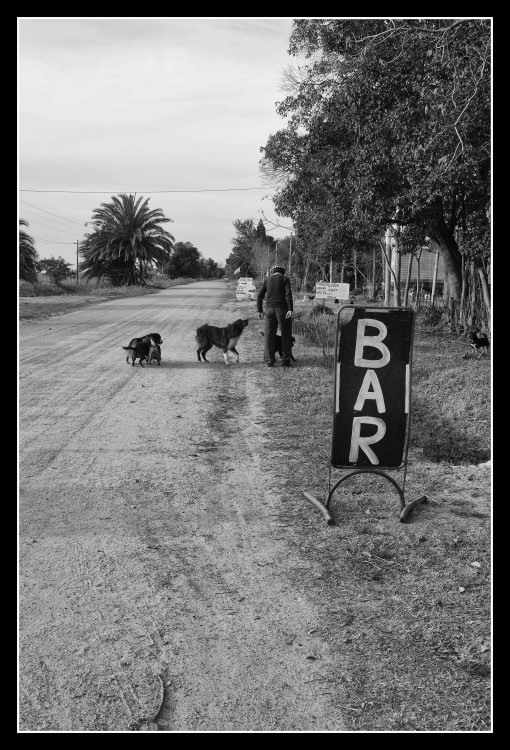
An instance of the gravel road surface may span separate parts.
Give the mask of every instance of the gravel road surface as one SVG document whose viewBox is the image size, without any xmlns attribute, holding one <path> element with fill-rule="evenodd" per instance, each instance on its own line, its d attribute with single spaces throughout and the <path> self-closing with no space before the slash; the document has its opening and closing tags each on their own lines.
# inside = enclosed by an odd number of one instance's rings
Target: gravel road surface
<svg viewBox="0 0 510 750">
<path fill-rule="evenodd" d="M 333 660 L 326 643 L 314 635 L 318 614 L 301 586 L 296 590 L 290 573 L 304 562 L 286 540 L 280 472 L 267 469 L 271 449 L 270 416 L 263 412 L 263 395 L 268 383 L 254 303 L 237 303 L 223 281 L 206 281 L 169 289 L 153 295 L 110 301 L 65 315 L 20 325 L 20 481 L 20 606 L 20 732 L 185 731 L 343 731 L 340 709 L 320 688 Z M 195 328 L 205 322 L 222 326 L 239 317 L 251 318 L 239 343 L 240 363 L 226 367 L 220 349 L 211 351 L 209 365 L 196 362 Z M 157 330 L 163 339 L 161 366 L 129 366 L 122 348 L 132 337 Z"/>
</svg>

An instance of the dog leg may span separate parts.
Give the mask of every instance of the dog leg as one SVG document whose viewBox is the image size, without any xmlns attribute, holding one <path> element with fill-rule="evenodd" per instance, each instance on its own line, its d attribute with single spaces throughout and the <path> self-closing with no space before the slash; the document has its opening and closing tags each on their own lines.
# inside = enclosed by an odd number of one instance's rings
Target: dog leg
<svg viewBox="0 0 510 750">
<path fill-rule="evenodd" d="M 234 353 L 236 356 L 237 357 L 236 362 L 239 363 L 239 354 L 235 347 L 231 347 L 230 351 Z"/>
<path fill-rule="evenodd" d="M 230 365 L 230 363 L 228 359 L 228 349 L 224 349 L 223 352 L 223 354 L 225 362 L 226 365 Z"/>
</svg>

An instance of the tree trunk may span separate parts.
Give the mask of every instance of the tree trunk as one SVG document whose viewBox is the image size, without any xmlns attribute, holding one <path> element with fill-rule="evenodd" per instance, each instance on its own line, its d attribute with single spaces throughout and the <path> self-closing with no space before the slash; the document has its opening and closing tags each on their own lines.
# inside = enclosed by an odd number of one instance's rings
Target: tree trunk
<svg viewBox="0 0 510 750">
<path fill-rule="evenodd" d="M 462 266 L 461 271 L 462 281 L 460 305 L 459 320 L 460 325 L 466 330 L 467 328 L 467 311 L 468 299 L 469 283 L 468 279 L 469 265 L 464 254 L 462 256 Z"/>
<path fill-rule="evenodd" d="M 357 260 L 357 253 L 356 248 L 354 248 L 353 253 L 354 278 L 354 289 L 356 290 L 358 287 L 358 281 Z"/>
<path fill-rule="evenodd" d="M 491 306 L 490 291 L 489 289 L 487 275 L 482 265 L 478 263 L 477 269 L 481 284 L 482 292 L 486 310 L 489 329 L 491 325 Z"/>
<path fill-rule="evenodd" d="M 409 262 L 406 279 L 404 298 L 404 306 L 407 307 L 408 305 L 408 301 L 410 285 L 412 270 L 412 265 L 414 257 L 414 253 L 410 254 Z"/>
<path fill-rule="evenodd" d="M 467 323 L 468 325 L 468 330 L 471 330 L 474 324 L 474 319 L 476 307 L 476 278 L 475 274 L 474 263 L 470 263 L 469 268 L 469 285 L 468 289 L 469 299 L 469 310 Z"/>
<path fill-rule="evenodd" d="M 341 268 L 341 272 L 340 283 L 344 283 L 345 267 L 345 255 L 343 255 L 342 260 Z"/>
<path fill-rule="evenodd" d="M 303 291 L 306 293 L 308 290 L 308 274 L 309 272 L 310 258 L 307 254 L 303 278 Z"/>
<path fill-rule="evenodd" d="M 437 252 L 441 252 L 444 261 L 445 275 L 448 285 L 450 299 L 460 302 L 462 285 L 462 279 L 461 256 L 453 233 L 445 222 L 442 203 L 442 199 L 436 199 L 425 215 L 428 220 L 428 233 L 432 249 Z"/>
<path fill-rule="evenodd" d="M 416 291 L 416 310 L 419 311 L 420 307 L 420 265 L 421 249 L 417 254 L 416 259 L 417 257 L 417 270 Z"/>
<path fill-rule="evenodd" d="M 391 229 L 388 227 L 386 231 L 385 240 L 386 250 L 384 270 L 385 268 L 384 279 L 384 305 L 389 307 L 390 301 L 391 273 L 391 259 L 392 255 L 391 236 Z"/>
<path fill-rule="evenodd" d="M 438 271 L 439 259 L 439 253 L 436 252 L 435 263 L 434 265 L 433 278 L 431 296 L 431 304 L 434 305 L 435 303 L 436 292 L 437 282 Z"/>
<path fill-rule="evenodd" d="M 374 244 L 373 248 L 372 269 L 372 297 L 375 301 L 376 295 L 376 247 Z"/>
<path fill-rule="evenodd" d="M 401 307 L 401 291 L 400 287 L 401 275 L 401 259 L 399 237 L 399 230 L 397 229 L 394 234 L 394 243 L 392 263 L 395 277 L 393 281 L 394 287 L 393 300 L 394 306 Z"/>
</svg>

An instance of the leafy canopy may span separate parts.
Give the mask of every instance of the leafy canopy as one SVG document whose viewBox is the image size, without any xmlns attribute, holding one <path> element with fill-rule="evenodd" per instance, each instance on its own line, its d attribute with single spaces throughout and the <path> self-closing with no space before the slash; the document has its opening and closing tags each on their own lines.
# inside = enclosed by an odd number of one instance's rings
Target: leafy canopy
<svg viewBox="0 0 510 750">
<path fill-rule="evenodd" d="M 306 56 L 309 62 L 287 76 L 291 94 L 278 105 L 278 112 L 289 119 L 287 127 L 271 136 L 263 149 L 262 170 L 278 179 L 275 207 L 279 215 L 291 216 L 300 235 L 317 234 L 325 254 L 344 244 L 365 243 L 380 235 L 382 227 L 391 221 L 418 226 L 420 237 L 432 232 L 439 219 L 444 218 L 450 230 L 460 229 L 472 252 L 487 252 L 489 235 L 488 212 L 490 197 L 490 20 L 412 19 L 301 19 L 294 21 L 289 52 Z"/>
<path fill-rule="evenodd" d="M 59 287 L 65 279 L 70 277 L 73 273 L 73 269 L 70 263 L 60 256 L 57 258 L 50 256 L 50 258 L 42 259 L 40 262 L 40 266 Z"/>
<path fill-rule="evenodd" d="M 161 209 L 148 209 L 149 199 L 144 200 L 143 196 L 137 199 L 134 195 L 121 194 L 112 197 L 110 203 L 103 203 L 93 212 L 92 221 L 93 231 L 87 235 L 81 250 L 83 260 L 80 267 L 85 278 L 109 278 L 114 285 L 145 283 L 146 267 L 169 262 L 174 244 L 174 237 L 160 225 L 173 221 L 166 217 Z"/>
</svg>

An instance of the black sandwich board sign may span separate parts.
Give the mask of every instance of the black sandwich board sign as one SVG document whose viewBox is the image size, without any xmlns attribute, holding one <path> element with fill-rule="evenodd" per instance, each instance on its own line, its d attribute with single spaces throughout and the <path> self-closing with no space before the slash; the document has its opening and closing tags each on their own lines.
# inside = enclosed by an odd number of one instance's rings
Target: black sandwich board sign
<svg viewBox="0 0 510 750">
<path fill-rule="evenodd" d="M 335 468 L 356 468 L 393 469 L 400 468 L 407 459 L 410 412 L 411 368 L 414 327 L 414 310 L 406 308 L 366 307 L 345 305 L 338 312 L 335 357 L 335 386 L 331 464 Z"/>
<path fill-rule="evenodd" d="M 411 371 L 414 328 L 414 310 L 407 308 L 372 307 L 344 305 L 338 313 L 335 351 L 335 367 L 333 427 L 330 468 L 349 469 L 332 487 L 330 475 L 328 497 L 324 503 L 309 492 L 303 492 L 304 496 L 318 508 L 329 524 L 334 523 L 329 511 L 330 501 L 335 491 L 343 481 L 356 474 L 372 473 L 384 476 L 398 491 L 401 505 L 400 521 L 405 522 L 414 508 L 428 499 L 424 495 L 406 504 L 404 495 L 410 428 L 411 392 Z M 384 470 L 404 468 L 402 486 Z"/>
</svg>

